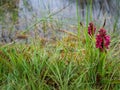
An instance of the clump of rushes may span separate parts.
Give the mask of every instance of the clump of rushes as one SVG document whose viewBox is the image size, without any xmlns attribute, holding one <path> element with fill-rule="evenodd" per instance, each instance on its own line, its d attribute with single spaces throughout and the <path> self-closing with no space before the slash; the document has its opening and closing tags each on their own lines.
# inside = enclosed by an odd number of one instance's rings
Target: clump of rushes
<svg viewBox="0 0 120 90">
<path fill-rule="evenodd" d="M 106 30 L 103 28 L 102 27 L 99 31 L 99 34 L 96 35 L 96 48 L 99 48 L 101 52 L 107 51 L 105 50 L 108 49 L 110 44 L 110 36 L 106 34 Z"/>
<path fill-rule="evenodd" d="M 95 25 L 92 23 L 94 22 L 90 22 L 88 28 L 88 33 L 90 36 L 94 36 L 96 29 Z"/>
</svg>

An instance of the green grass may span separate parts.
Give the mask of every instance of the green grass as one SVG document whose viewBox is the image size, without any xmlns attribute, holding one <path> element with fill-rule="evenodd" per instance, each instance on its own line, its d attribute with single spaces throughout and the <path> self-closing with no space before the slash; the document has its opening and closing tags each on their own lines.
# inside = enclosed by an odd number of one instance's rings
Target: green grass
<svg viewBox="0 0 120 90">
<path fill-rule="evenodd" d="M 95 42 L 86 36 L 86 37 L 88 41 L 87 42 L 83 42 L 84 37 L 81 38 L 81 43 L 78 38 L 70 36 L 68 36 L 59 41 L 56 41 L 54 45 L 51 43 L 47 44 L 46 46 L 42 46 L 42 42 L 40 40 L 36 39 L 30 42 L 34 42 L 32 43 L 28 44 L 20 43 L 15 43 L 1 46 L 0 49 L 0 89 L 3 90 L 27 90 L 25 89 L 34 90 L 78 90 L 82 89 L 91 90 L 97 90 L 101 88 L 103 90 L 119 90 L 120 88 L 120 82 L 119 78 L 120 74 L 119 70 L 120 68 L 120 59 L 119 61 L 120 55 L 119 57 L 120 50 L 118 49 L 119 45 L 119 37 L 113 38 L 112 39 L 111 46 L 105 58 L 104 65 L 102 69 L 103 75 L 99 77 L 97 76 L 98 64 L 101 59 L 99 50 L 95 48 Z M 96 77 L 100 79 L 100 81 L 96 81 Z"/>
<path fill-rule="evenodd" d="M 88 11 L 89 8 L 87 8 L 86 23 L 86 27 L 85 25 L 81 26 L 79 24 L 81 18 L 79 16 L 78 11 L 78 3 L 76 3 L 77 16 L 78 18 L 77 34 L 72 33 L 68 31 L 62 31 L 62 33 L 65 33 L 65 37 L 61 38 L 60 40 L 58 39 L 55 41 L 46 41 L 43 37 L 43 39 L 39 37 L 37 30 L 35 30 L 35 34 L 36 36 L 32 38 L 30 36 L 30 43 L 25 43 L 21 42 L 15 43 L 14 42 L 3 45 L 0 45 L 0 90 L 119 90 L 120 88 L 120 38 L 116 33 L 117 31 L 115 30 L 114 33 L 109 33 L 111 37 L 111 42 L 110 47 L 107 52 L 108 53 L 101 53 L 95 46 L 95 38 L 92 38 L 88 35 L 87 28 L 89 21 L 89 16 L 91 21 L 92 19 L 92 9 L 90 9 L 90 15 L 91 13 L 90 17 Z M 30 31 L 32 29 L 38 24 L 43 24 L 43 29 L 45 34 L 48 28 L 52 29 L 54 34 L 52 34 L 56 36 L 57 33 L 53 30 L 57 30 L 61 29 L 64 24 L 61 20 L 61 22 L 54 19 L 53 16 L 59 13 L 62 10 L 55 12 L 54 12 L 41 19 L 37 19 L 36 22 L 33 22 L 32 25 L 26 28 L 26 31 L 20 32 L 23 35 Z M 116 21 L 113 28 L 116 29 L 117 21 Z M 13 18 L 17 17 L 15 16 L 13 15 Z M 89 7 L 92 8 L 92 5 Z M 90 3 L 92 3 L 92 0 L 91 1 Z"/>
</svg>

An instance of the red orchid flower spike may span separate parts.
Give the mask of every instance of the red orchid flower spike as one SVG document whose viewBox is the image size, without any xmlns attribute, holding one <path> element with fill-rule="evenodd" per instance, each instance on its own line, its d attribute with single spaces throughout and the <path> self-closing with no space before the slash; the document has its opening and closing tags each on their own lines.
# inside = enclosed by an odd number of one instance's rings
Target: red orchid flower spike
<svg viewBox="0 0 120 90">
<path fill-rule="evenodd" d="M 91 37 L 92 36 L 95 34 L 96 29 L 95 25 L 91 22 L 90 21 L 88 28 L 88 33 Z"/>
<path fill-rule="evenodd" d="M 99 34 L 96 35 L 96 48 L 99 48 L 101 52 L 102 51 L 106 51 L 107 48 L 108 50 L 110 43 L 110 36 L 106 34 L 106 30 L 103 28 L 102 27 L 99 31 Z"/>
</svg>

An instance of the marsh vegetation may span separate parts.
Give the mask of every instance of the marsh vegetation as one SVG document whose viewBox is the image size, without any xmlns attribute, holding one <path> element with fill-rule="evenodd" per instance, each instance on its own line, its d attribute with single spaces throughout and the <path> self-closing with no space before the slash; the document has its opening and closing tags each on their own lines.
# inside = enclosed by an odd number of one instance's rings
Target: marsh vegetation
<svg viewBox="0 0 120 90">
<path fill-rule="evenodd" d="M 120 88 L 120 41 L 120 10 L 119 12 L 120 4 L 120 0 L 1 0 L 0 3 L 0 90 L 119 90 Z"/>
</svg>

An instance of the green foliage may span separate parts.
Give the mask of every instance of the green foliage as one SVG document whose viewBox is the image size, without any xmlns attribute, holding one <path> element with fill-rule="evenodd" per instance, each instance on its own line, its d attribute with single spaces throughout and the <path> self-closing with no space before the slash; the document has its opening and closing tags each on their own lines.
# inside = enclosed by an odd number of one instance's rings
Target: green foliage
<svg viewBox="0 0 120 90">
<path fill-rule="evenodd" d="M 0 89 L 4 90 L 5 89 L 10 89 L 10 90 L 14 89 L 27 90 L 25 89 L 36 90 L 72 90 L 87 89 L 91 90 L 95 89 L 100 89 L 111 90 L 109 89 L 115 90 L 120 88 L 120 84 L 119 77 L 120 73 L 119 71 L 120 67 L 119 62 L 119 53 L 118 55 L 119 50 L 114 50 L 117 48 L 111 48 L 107 54 L 100 54 L 99 50 L 96 49 L 94 43 L 96 42 L 88 37 L 85 37 L 89 39 L 88 40 L 87 44 L 79 46 L 74 40 L 70 39 L 71 41 L 67 40 L 71 37 L 66 38 L 61 40 L 62 41 L 56 42 L 55 48 L 53 48 L 48 45 L 44 47 L 43 47 L 41 42 L 39 41 L 32 43 L 28 45 L 24 44 L 14 44 L 11 46 L 7 45 L 5 46 L 1 46 L 0 51 Z M 72 45 L 73 41 L 75 45 Z M 76 42 L 80 41 L 78 39 Z M 81 50 L 84 49 L 84 52 Z M 101 62 L 101 60 L 103 61 L 105 62 Z M 78 51 L 73 51 L 76 50 Z M 97 66 L 100 65 L 102 66 Z M 100 74 L 97 73 L 99 72 Z"/>
<path fill-rule="evenodd" d="M 108 53 L 101 53 L 95 46 L 95 38 L 91 38 L 88 34 L 87 29 L 89 18 L 89 13 L 87 12 L 86 19 L 86 26 L 81 26 L 79 25 L 80 19 L 78 12 L 78 3 L 76 3 L 77 9 L 78 24 L 77 29 L 78 34 L 74 34 L 70 32 L 62 30 L 61 31 L 68 35 L 68 36 L 61 39 L 62 40 L 57 40 L 53 42 L 46 41 L 37 36 L 38 32 L 35 37 L 36 38 L 31 39 L 31 42 L 26 44 L 22 43 L 13 43 L 2 45 L 0 45 L 0 90 L 119 90 L 120 88 L 120 54 L 120 37 L 115 34 L 117 33 L 111 35 L 111 44 L 110 49 L 106 52 Z M 33 22 L 31 26 L 27 27 L 27 30 L 22 33 L 23 35 L 26 33 L 37 24 L 42 22 L 43 26 L 44 33 L 45 35 L 48 29 L 48 28 L 52 27 L 53 30 L 56 30 L 55 26 L 53 22 L 55 22 L 56 26 L 58 30 L 62 28 L 63 22 L 59 23 L 55 20 L 53 20 L 52 16 L 57 15 L 55 14 L 61 11 L 59 11 L 54 13 L 50 13 L 47 17 L 40 19 L 38 19 L 34 24 Z M 14 20 L 16 20 L 17 14 L 16 12 L 13 16 Z M 90 20 L 92 20 L 92 10 L 90 13 Z M 117 22 L 115 22 L 114 27 L 116 30 L 116 26 Z M 90 8 L 92 8 L 92 3 L 91 5 Z M 89 9 L 87 6 L 87 11 Z M 90 2 L 91 4 L 92 0 Z M 51 27 L 46 27 L 49 26 Z M 53 32 L 56 34 L 54 31 Z"/>
</svg>

